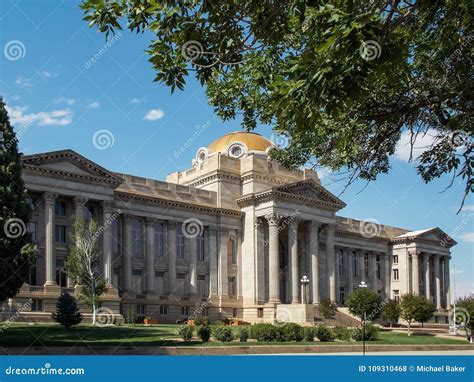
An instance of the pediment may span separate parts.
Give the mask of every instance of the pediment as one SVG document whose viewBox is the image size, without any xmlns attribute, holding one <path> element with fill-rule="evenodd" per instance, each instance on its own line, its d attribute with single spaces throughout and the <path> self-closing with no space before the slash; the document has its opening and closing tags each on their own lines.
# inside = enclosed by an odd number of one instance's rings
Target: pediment
<svg viewBox="0 0 474 382">
<path fill-rule="evenodd" d="M 71 150 L 64 150 L 60 151 L 50 152 L 24 156 L 22 159 L 23 168 L 28 172 L 43 173 L 53 176 L 78 180 L 96 183 L 107 183 L 114 187 L 122 183 L 122 179 L 116 176 L 116 175 L 90 160 Z"/>
<path fill-rule="evenodd" d="M 318 183 L 313 180 L 305 180 L 277 187 L 276 190 L 279 192 L 312 200 L 319 202 L 332 204 L 340 209 L 345 207 L 347 205 L 345 203 L 333 194 Z"/>
<path fill-rule="evenodd" d="M 421 241 L 435 243 L 445 247 L 451 247 L 456 244 L 456 241 L 438 227 L 416 231 L 411 231 L 397 237 L 392 240 L 395 241 Z"/>
</svg>

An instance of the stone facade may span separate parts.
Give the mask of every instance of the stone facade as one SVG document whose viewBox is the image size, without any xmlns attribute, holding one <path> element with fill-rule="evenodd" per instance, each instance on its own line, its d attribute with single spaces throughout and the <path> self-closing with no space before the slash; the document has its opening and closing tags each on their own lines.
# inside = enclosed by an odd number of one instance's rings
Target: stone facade
<svg viewBox="0 0 474 382">
<path fill-rule="evenodd" d="M 251 322 L 270 321 L 312 321 L 311 308 L 327 297 L 342 306 L 347 295 L 363 281 L 385 298 L 396 299 L 410 291 L 428 296 L 437 306 L 437 316 L 445 316 L 450 307 L 449 261 L 451 247 L 457 243 L 438 228 L 413 231 L 337 216 L 345 204 L 322 186 L 316 173 L 310 170 L 290 171 L 269 159 L 267 155 L 271 142 L 255 133 L 232 133 L 199 150 L 191 169 L 168 175 L 166 182 L 111 172 L 70 150 L 23 156 L 23 174 L 34 212 L 28 227 L 38 245 L 40 254 L 29 280 L 9 303 L 11 309 L 19 310 L 31 299 L 28 309 L 22 309 L 22 315 L 30 320 L 47 320 L 61 291 L 75 292 L 75 285 L 64 269 L 64 261 L 68 255 L 72 226 L 77 215 L 97 220 L 104 230 L 99 242 L 102 253 L 100 270 L 110 288 L 102 300 L 102 309 L 113 313 L 116 319 L 133 315 L 154 316 L 161 322 L 173 322 L 197 316 L 206 316 L 211 319 L 236 318 Z M 310 280 L 303 300 L 301 279 L 304 275 Z"/>
</svg>

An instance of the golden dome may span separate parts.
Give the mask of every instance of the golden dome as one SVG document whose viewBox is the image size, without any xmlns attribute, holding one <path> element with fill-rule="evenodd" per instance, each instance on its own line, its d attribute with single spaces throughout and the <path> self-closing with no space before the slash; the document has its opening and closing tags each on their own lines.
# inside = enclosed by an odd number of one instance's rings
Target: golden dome
<svg viewBox="0 0 474 382">
<path fill-rule="evenodd" d="M 229 133 L 219 138 L 210 144 L 208 148 L 209 153 L 218 152 L 227 152 L 230 146 L 234 144 L 243 144 L 248 151 L 259 151 L 264 152 L 274 144 L 268 139 L 259 134 L 252 132 L 246 132 L 238 131 Z"/>
</svg>

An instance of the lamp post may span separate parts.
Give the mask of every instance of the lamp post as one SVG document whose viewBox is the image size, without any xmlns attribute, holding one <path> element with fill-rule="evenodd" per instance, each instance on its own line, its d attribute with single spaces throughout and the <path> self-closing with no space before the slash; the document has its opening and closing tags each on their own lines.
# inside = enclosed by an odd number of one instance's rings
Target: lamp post
<svg viewBox="0 0 474 382">
<path fill-rule="evenodd" d="M 363 355 L 365 356 L 366 351 L 365 338 L 365 330 L 366 316 L 366 312 L 364 308 L 363 317 L 362 325 L 363 339 Z M 359 283 L 359 288 L 366 288 L 368 287 L 365 281 L 361 281 L 360 285 Z"/>
<path fill-rule="evenodd" d="M 306 275 L 304 275 L 300 281 L 301 282 L 302 292 L 302 298 L 301 300 L 302 304 L 307 304 L 307 286 L 308 286 L 310 281 Z"/>
</svg>

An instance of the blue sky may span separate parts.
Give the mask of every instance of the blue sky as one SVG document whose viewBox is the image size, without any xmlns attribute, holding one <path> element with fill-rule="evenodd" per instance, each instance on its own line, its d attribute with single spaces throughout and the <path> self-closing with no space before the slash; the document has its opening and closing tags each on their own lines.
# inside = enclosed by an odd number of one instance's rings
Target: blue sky
<svg viewBox="0 0 474 382">
<path fill-rule="evenodd" d="M 144 51 L 153 37 L 149 34 L 134 35 L 125 30 L 106 46 L 105 36 L 87 27 L 76 1 L 29 0 L 17 1 L 4 0 L 0 4 L 0 39 L 2 51 L 0 58 L 0 93 L 8 104 L 11 119 L 19 137 L 21 150 L 26 154 L 70 148 L 109 169 L 163 180 L 168 173 L 189 168 L 198 148 L 204 146 L 225 133 L 241 129 L 238 120 L 224 123 L 215 116 L 205 97 L 203 89 L 190 79 L 185 91 L 171 94 L 169 89 L 153 81 L 154 73 Z M 408 147 L 402 143 L 392 161 L 392 171 L 364 188 L 365 184 L 359 183 L 351 186 L 341 197 L 347 204 L 341 215 L 362 219 L 375 219 L 381 223 L 415 230 L 438 226 L 460 243 L 453 249 L 453 269 L 457 295 L 474 292 L 473 274 L 474 234 L 474 200 L 469 199 L 463 212 L 456 216 L 463 190 L 463 183 L 457 179 L 449 190 L 442 192 L 449 183 L 448 176 L 426 186 L 417 175 L 414 165 L 406 162 Z M 331 176 L 323 170 L 322 183 L 337 195 L 342 190 L 342 184 L 333 184 Z M 271 138 L 271 127 L 259 127 L 256 131 Z M 427 136 L 424 141 L 417 143 L 421 148 L 430 142 Z M 179 150 L 190 138 L 190 148 Z M 107 149 L 98 149 L 102 143 Z"/>
</svg>

